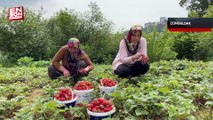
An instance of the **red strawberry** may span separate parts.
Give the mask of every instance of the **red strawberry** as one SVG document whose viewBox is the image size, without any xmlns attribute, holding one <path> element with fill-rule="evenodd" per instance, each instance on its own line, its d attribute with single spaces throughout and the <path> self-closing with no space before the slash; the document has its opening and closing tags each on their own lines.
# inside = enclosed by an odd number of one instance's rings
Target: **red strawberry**
<svg viewBox="0 0 213 120">
<path fill-rule="evenodd" d="M 72 100 L 70 99 L 75 98 L 75 95 L 72 94 L 72 90 L 69 88 L 65 88 L 61 89 L 55 96 L 54 94 L 55 99 L 59 100 L 59 101 Z"/>
<path fill-rule="evenodd" d="M 115 86 L 117 83 L 117 81 L 109 79 L 110 78 L 102 78 L 100 81 L 102 86 L 109 87 Z"/>
<path fill-rule="evenodd" d="M 81 103 L 77 103 L 79 104 L 76 104 L 76 106 L 81 107 L 85 106 Z"/>
<path fill-rule="evenodd" d="M 95 99 L 92 101 L 87 105 L 87 109 L 93 112 L 107 112 L 112 110 L 113 108 L 113 106 L 112 101 L 104 99 L 105 98 L 98 98 L 100 99 Z"/>
<path fill-rule="evenodd" d="M 93 86 L 90 82 L 86 81 L 79 81 L 74 87 L 75 90 L 88 90 L 93 88 Z"/>
</svg>

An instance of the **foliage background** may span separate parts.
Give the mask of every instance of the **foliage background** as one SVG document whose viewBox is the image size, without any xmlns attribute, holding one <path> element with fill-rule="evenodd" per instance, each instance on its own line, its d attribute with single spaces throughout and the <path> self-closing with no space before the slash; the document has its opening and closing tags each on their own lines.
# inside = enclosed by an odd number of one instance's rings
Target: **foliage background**
<svg viewBox="0 0 213 120">
<path fill-rule="evenodd" d="M 91 2 L 88 6 L 89 10 L 83 13 L 77 12 L 66 8 L 59 11 L 49 19 L 44 19 L 42 16 L 44 13 L 43 9 L 36 11 L 28 9 L 25 10 L 25 21 L 7 21 L 7 9 L 5 8 L 0 16 L 0 56 L 0 64 L 6 66 L 11 63 L 16 63 L 19 58 L 27 56 L 33 58 L 33 60 L 51 60 L 59 48 L 67 43 L 67 40 L 71 37 L 76 37 L 80 39 L 82 47 L 90 57 L 94 63 L 98 63 L 111 64 L 117 53 L 120 41 L 125 35 L 127 30 L 113 32 L 113 22 L 106 19 L 100 10 L 96 3 Z M 213 59 L 213 33 L 170 33 L 164 26 L 164 30 L 160 31 L 157 30 L 157 26 L 154 26 L 151 31 L 147 30 L 142 35 L 146 38 L 148 45 L 148 54 L 151 62 L 162 60 L 179 59 L 184 59 L 209 61 Z M 181 6 L 186 6 L 189 13 L 189 17 L 213 17 L 213 12 L 212 5 L 200 1 L 202 5 L 198 6 L 202 11 L 195 9 L 197 5 L 195 1 L 199 2 L 199 0 L 192 0 L 192 2 L 181 0 L 180 3 Z"/>
</svg>

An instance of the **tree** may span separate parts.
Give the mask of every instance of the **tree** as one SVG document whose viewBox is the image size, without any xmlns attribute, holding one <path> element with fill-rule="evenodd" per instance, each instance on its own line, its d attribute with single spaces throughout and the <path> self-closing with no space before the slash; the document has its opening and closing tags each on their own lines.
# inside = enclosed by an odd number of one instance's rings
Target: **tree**
<svg viewBox="0 0 213 120">
<path fill-rule="evenodd" d="M 176 58 L 177 57 L 179 59 L 188 59 L 193 60 L 194 58 L 196 45 L 198 41 L 196 38 L 197 35 L 193 33 L 179 33 L 181 34 L 177 34 L 175 37 L 176 40 L 174 42 L 173 49 L 177 54 Z"/>
<path fill-rule="evenodd" d="M 195 11 L 197 14 L 196 18 L 197 17 L 201 17 L 206 13 L 209 6 L 209 1 L 207 0 L 180 0 L 179 5 L 182 7 L 186 6 L 186 9 L 189 11 Z"/>
<path fill-rule="evenodd" d="M 164 27 L 164 31 L 162 32 L 157 32 L 157 26 L 154 26 L 154 31 L 150 32 L 147 34 L 145 33 L 143 34 L 147 41 L 148 54 L 151 62 L 162 60 L 167 60 L 175 58 L 176 54 L 175 52 L 171 50 L 174 42 L 174 38 L 172 37 L 172 33 L 168 32 Z"/>
<path fill-rule="evenodd" d="M 82 17 L 83 17 L 82 26 L 83 28 L 81 32 L 80 33 L 80 40 L 81 40 L 87 44 L 85 48 L 85 51 L 87 51 L 91 57 L 94 62 L 99 63 L 105 63 L 107 59 L 104 58 L 106 58 L 113 59 L 108 57 L 111 55 L 109 55 L 110 47 L 112 42 L 110 38 L 111 34 L 112 26 L 112 22 L 108 21 L 101 12 L 100 9 L 96 3 L 92 3 L 92 1 L 89 5 L 90 10 L 84 13 Z"/>
<path fill-rule="evenodd" d="M 48 59 L 46 54 L 48 49 L 48 39 L 45 30 L 46 21 L 41 17 L 43 13 L 43 11 L 42 10 L 37 13 L 26 8 L 25 11 L 25 19 L 22 21 L 8 21 L 7 18 L 7 12 L 6 7 L 0 17 L 1 24 L 0 25 L 0 50 L 7 53 L 8 57 L 11 61 L 16 61 L 18 58 L 26 56 L 32 57 L 36 60 L 44 59 Z"/>
<path fill-rule="evenodd" d="M 208 33 L 181 33 L 181 35 L 177 37 L 177 41 L 175 41 L 174 50 L 178 53 L 177 57 L 180 58 L 186 58 L 194 60 L 201 60 L 208 61 L 213 59 L 213 49 L 212 51 L 213 45 L 213 41 L 212 43 L 213 36 L 212 32 Z M 188 15 L 190 17 L 200 17 L 198 16 L 210 18 L 213 17 L 213 7 L 209 1 L 210 0 L 181 0 L 180 3 L 182 6 L 187 4 L 188 3 L 190 7 L 189 8 L 190 11 Z M 197 9 L 200 8 L 199 10 Z M 181 37 L 181 41 L 180 39 Z"/>
<path fill-rule="evenodd" d="M 107 63 L 105 62 L 110 60 L 106 59 L 107 58 L 112 59 L 110 54 L 109 54 L 111 50 L 109 46 L 111 46 L 112 40 L 110 39 L 112 27 L 112 22 L 109 21 L 104 17 L 96 3 L 91 2 L 89 5 L 90 10 L 85 12 L 86 13 L 79 13 L 72 10 L 64 9 L 66 10 L 61 10 L 54 16 L 48 21 L 48 34 L 50 35 L 52 46 L 50 46 L 51 50 L 53 51 L 51 55 L 53 56 L 60 46 L 65 45 L 70 37 L 76 37 L 80 40 L 81 44 L 81 46 L 90 57 L 92 58 L 93 62 L 100 63 Z"/>
<path fill-rule="evenodd" d="M 60 10 L 60 11 L 56 13 L 56 15 L 52 17 L 48 20 L 47 27 L 47 32 L 50 38 L 50 43 L 51 43 L 49 47 L 51 51 L 50 56 L 53 57 L 54 55 L 60 47 L 66 44 L 67 44 L 68 39 L 72 37 L 76 37 L 78 38 L 80 37 L 79 34 L 81 31 L 81 25 L 80 21 L 82 21 L 79 17 L 77 13 L 75 11 L 66 9 L 64 10 Z"/>
</svg>

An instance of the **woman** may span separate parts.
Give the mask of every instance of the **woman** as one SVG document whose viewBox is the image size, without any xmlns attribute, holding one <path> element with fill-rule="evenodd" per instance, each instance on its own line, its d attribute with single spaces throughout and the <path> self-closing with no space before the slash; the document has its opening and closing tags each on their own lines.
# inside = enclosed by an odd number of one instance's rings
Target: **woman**
<svg viewBox="0 0 213 120">
<path fill-rule="evenodd" d="M 54 57 L 52 61 L 52 63 L 48 68 L 48 74 L 51 79 L 54 79 L 62 75 L 66 77 L 74 76 L 73 77 L 75 81 L 80 75 L 85 75 L 87 74 L 94 68 L 92 63 L 90 59 L 86 53 L 81 49 L 80 48 L 80 41 L 76 38 L 70 38 L 67 44 L 61 47 Z M 59 62 L 62 61 L 62 63 Z"/>
<path fill-rule="evenodd" d="M 146 39 L 142 37 L 142 27 L 139 25 L 135 25 L 131 27 L 127 35 L 124 39 L 121 40 L 118 53 L 117 53 L 116 57 L 113 62 L 112 65 L 115 75 L 116 73 L 119 77 L 123 77 L 137 76 L 141 74 L 143 75 L 144 74 L 149 70 L 148 58 L 147 51 L 147 46 Z"/>
</svg>

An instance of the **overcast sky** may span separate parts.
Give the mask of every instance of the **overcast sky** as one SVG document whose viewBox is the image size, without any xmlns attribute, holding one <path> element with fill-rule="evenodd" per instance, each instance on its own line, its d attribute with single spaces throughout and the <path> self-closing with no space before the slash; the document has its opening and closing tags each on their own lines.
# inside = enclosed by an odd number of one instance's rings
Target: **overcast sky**
<svg viewBox="0 0 213 120">
<path fill-rule="evenodd" d="M 128 29 L 134 24 L 141 24 L 143 27 L 145 23 L 150 22 L 155 22 L 159 21 L 160 17 L 186 17 L 187 15 L 187 11 L 179 6 L 179 1 L 181 0 L 0 0 L 0 7 L 10 7 L 23 6 L 32 9 L 37 10 L 41 8 L 41 6 L 43 7 L 46 12 L 44 15 L 45 19 L 51 16 L 59 10 L 64 8 L 73 9 L 76 11 L 82 12 L 87 11 L 89 10 L 88 5 L 91 2 L 96 2 L 100 8 L 101 12 L 103 13 L 106 18 L 114 23 L 114 28 L 118 30 L 124 28 L 124 29 Z"/>
</svg>

